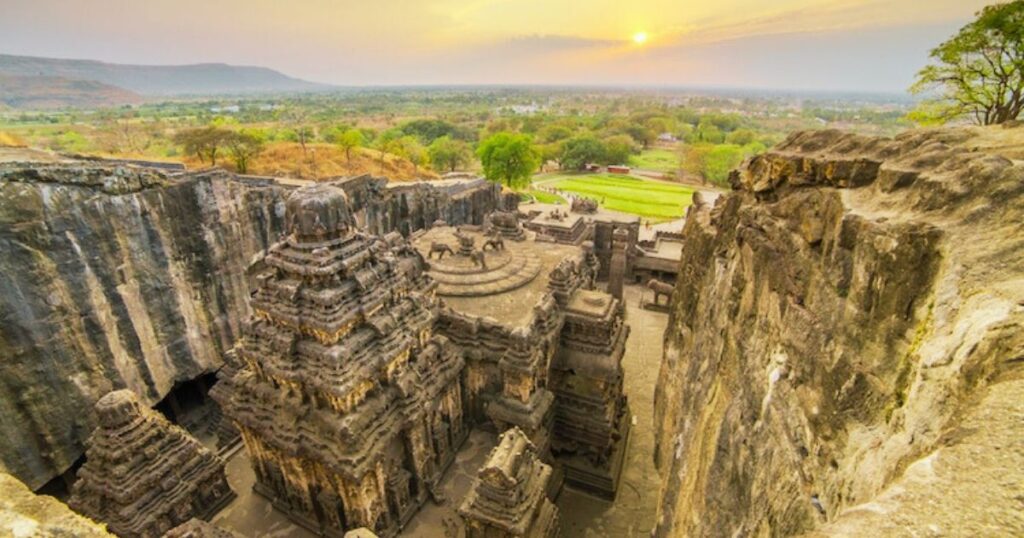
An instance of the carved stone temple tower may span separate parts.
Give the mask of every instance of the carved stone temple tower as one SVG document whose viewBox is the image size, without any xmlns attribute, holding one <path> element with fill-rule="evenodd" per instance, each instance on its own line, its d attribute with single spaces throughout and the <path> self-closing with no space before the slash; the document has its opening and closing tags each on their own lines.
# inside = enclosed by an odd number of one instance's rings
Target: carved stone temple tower
<svg viewBox="0 0 1024 538">
<path fill-rule="evenodd" d="M 467 538 L 553 538 L 559 534 L 558 508 L 547 498 L 546 492 L 552 476 L 552 468 L 540 461 L 535 448 L 524 433 L 516 427 L 504 432 L 483 466 L 459 509 L 459 513 L 465 522 Z"/>
<path fill-rule="evenodd" d="M 107 524 L 109 529 L 123 538 L 155 538 L 172 528 L 194 517 L 209 518 L 235 497 L 225 478 L 224 462 L 184 431 L 141 403 L 131 390 L 119 390 L 107 394 L 96 403 L 99 425 L 90 437 L 86 463 L 80 469 L 68 503 L 75 511 Z"/>
<path fill-rule="evenodd" d="M 253 312 L 236 350 L 244 365 L 217 396 L 227 416 L 236 422 L 256 472 L 256 489 L 297 522 L 323 535 L 343 537 L 345 530 L 366 527 L 383 536 L 394 536 L 427 498 L 469 431 L 463 415 L 462 357 L 444 337 L 432 333 L 438 310 L 434 283 L 423 271 L 423 258 L 397 234 L 377 237 L 357 232 L 344 191 L 327 183 L 294 191 L 286 205 L 287 238 L 270 248 L 256 277 L 259 284 L 251 300 Z"/>
</svg>

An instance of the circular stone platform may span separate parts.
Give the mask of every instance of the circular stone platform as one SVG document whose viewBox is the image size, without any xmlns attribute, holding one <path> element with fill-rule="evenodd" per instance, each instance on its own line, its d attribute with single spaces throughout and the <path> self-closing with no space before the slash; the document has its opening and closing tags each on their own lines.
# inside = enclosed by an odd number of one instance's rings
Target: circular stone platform
<svg viewBox="0 0 1024 538">
<path fill-rule="evenodd" d="M 505 251 L 486 251 L 487 270 L 473 264 L 469 258 L 457 255 L 447 256 L 441 260 L 429 260 L 430 266 L 429 274 L 438 282 L 438 295 L 466 297 L 494 295 L 518 288 L 527 284 L 537 277 L 541 269 L 541 262 L 534 257 L 526 256 L 521 253 Z"/>
</svg>

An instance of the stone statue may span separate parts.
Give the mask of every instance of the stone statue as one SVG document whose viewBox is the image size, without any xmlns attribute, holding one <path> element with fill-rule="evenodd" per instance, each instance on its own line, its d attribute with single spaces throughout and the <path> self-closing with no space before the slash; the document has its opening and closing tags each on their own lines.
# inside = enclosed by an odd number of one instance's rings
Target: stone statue
<svg viewBox="0 0 1024 538">
<path fill-rule="evenodd" d="M 647 288 L 654 292 L 655 296 L 654 301 L 655 305 L 660 304 L 659 299 L 663 294 L 666 298 L 666 304 L 674 291 L 674 286 L 656 279 L 650 279 L 646 285 Z"/>
<path fill-rule="evenodd" d="M 471 251 L 470 258 L 474 265 L 484 270 L 488 269 L 487 268 L 486 259 L 484 251 L 479 249 Z"/>
<path fill-rule="evenodd" d="M 505 250 L 504 241 L 500 234 L 495 233 L 491 237 L 487 239 L 483 246 L 483 250 L 487 250 L 488 247 L 495 251 L 500 250 Z"/>
<path fill-rule="evenodd" d="M 442 259 L 446 253 L 450 255 L 454 256 L 454 252 L 449 245 L 439 242 L 432 242 L 431 245 L 430 250 L 428 253 L 428 259 L 432 259 L 432 257 L 436 252 L 438 255 L 438 259 Z"/>
<path fill-rule="evenodd" d="M 598 208 L 598 203 L 594 200 L 587 198 L 578 197 L 573 200 L 571 207 L 571 211 L 575 213 L 587 213 L 589 214 L 596 213 Z"/>
</svg>

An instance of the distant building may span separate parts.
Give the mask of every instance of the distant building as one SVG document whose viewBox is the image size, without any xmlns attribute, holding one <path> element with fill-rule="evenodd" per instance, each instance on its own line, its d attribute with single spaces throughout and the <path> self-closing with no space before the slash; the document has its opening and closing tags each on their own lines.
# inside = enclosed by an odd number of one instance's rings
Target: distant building
<svg viewBox="0 0 1024 538">
<path fill-rule="evenodd" d="M 630 167 L 623 165 L 610 165 L 606 168 L 608 173 L 619 174 L 629 174 L 631 171 Z"/>
</svg>

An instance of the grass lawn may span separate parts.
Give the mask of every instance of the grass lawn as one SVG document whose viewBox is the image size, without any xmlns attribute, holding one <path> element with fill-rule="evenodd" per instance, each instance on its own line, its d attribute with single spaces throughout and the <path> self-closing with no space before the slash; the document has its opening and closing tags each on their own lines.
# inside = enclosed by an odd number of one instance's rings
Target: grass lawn
<svg viewBox="0 0 1024 538">
<path fill-rule="evenodd" d="M 642 151 L 639 155 L 634 155 L 630 157 L 629 164 L 633 167 L 645 170 L 651 170 L 666 173 L 671 173 L 677 171 L 680 166 L 679 156 L 677 152 L 671 149 L 657 148 Z"/>
<path fill-rule="evenodd" d="M 577 194 L 597 200 L 602 206 L 610 210 L 633 214 L 653 220 L 669 220 L 682 217 L 686 207 L 692 203 L 693 189 L 684 186 L 613 174 L 591 174 L 587 175 L 571 175 L 545 176 L 545 183 L 560 190 Z"/>
<path fill-rule="evenodd" d="M 536 202 L 548 204 L 565 204 L 567 203 L 565 199 L 558 195 L 535 189 L 528 189 L 519 193 L 521 201 L 528 202 L 532 201 L 531 196 L 536 199 Z"/>
</svg>

